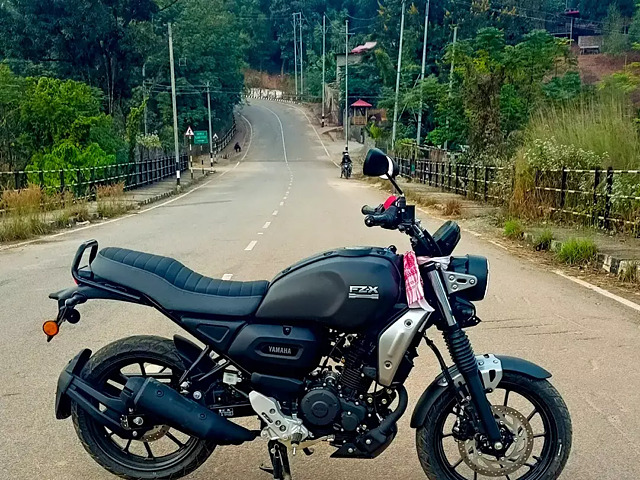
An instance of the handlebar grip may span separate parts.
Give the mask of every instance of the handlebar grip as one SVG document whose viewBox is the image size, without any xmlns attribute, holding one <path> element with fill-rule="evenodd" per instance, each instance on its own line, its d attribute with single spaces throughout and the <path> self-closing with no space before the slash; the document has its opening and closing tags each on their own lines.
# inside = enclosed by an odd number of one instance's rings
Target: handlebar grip
<svg viewBox="0 0 640 480">
<path fill-rule="evenodd" d="M 365 216 L 365 225 L 369 227 L 380 226 L 386 229 L 392 229 L 396 227 L 397 213 L 397 207 L 392 206 L 383 213 L 379 214 L 373 214 Z"/>
<path fill-rule="evenodd" d="M 361 210 L 362 214 L 367 215 L 373 215 L 380 212 L 378 212 L 381 206 L 375 207 L 370 206 L 368 205 L 364 205 Z"/>
</svg>

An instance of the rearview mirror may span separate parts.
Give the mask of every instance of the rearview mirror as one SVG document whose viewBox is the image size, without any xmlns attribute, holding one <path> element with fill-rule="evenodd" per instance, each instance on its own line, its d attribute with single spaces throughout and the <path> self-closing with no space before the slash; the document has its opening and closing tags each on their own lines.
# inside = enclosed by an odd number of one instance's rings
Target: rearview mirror
<svg viewBox="0 0 640 480">
<path fill-rule="evenodd" d="M 398 166 L 396 162 L 382 151 L 379 149 L 375 148 L 369 150 L 363 165 L 363 174 L 370 177 L 381 176 L 392 178 L 394 178 L 399 172 Z"/>
</svg>

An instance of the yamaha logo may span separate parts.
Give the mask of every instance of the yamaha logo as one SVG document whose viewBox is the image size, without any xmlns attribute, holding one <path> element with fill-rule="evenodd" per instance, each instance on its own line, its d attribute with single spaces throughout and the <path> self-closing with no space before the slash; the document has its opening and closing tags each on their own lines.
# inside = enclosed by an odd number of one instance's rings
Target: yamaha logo
<svg viewBox="0 0 640 480">
<path fill-rule="evenodd" d="M 296 355 L 297 349 L 289 346 L 275 345 L 266 345 L 263 349 L 264 352 L 270 354 L 274 355 L 291 356 Z"/>
<path fill-rule="evenodd" d="M 379 298 L 378 286 L 350 286 L 349 293 L 349 299 L 369 299 L 378 300 Z"/>
</svg>

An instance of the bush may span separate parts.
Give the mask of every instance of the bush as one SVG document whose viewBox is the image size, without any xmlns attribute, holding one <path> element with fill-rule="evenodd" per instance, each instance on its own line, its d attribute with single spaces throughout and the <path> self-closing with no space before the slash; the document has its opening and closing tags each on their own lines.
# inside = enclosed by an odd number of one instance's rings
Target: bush
<svg viewBox="0 0 640 480">
<path fill-rule="evenodd" d="M 618 274 L 618 278 L 623 282 L 628 283 L 635 283 L 640 281 L 640 274 L 639 270 L 640 266 L 640 263 L 636 262 L 630 262 L 622 268 L 621 268 Z"/>
<path fill-rule="evenodd" d="M 572 238 L 563 243 L 556 255 L 559 260 L 570 265 L 581 265 L 586 264 L 594 260 L 598 251 L 596 244 L 591 239 L 578 239 Z"/>
<path fill-rule="evenodd" d="M 102 186 L 98 187 L 96 193 L 97 210 L 99 217 L 108 218 L 123 214 L 131 208 L 124 198 L 124 186 L 123 182 L 118 184 Z"/>
<path fill-rule="evenodd" d="M 544 250 L 548 250 L 551 248 L 551 244 L 554 239 L 553 233 L 548 229 L 543 230 L 534 240 L 534 246 L 535 250 L 539 251 Z"/>
<path fill-rule="evenodd" d="M 448 199 L 444 205 L 443 212 L 444 216 L 460 216 L 462 207 L 461 202 L 455 199 Z"/>
<path fill-rule="evenodd" d="M 519 220 L 513 219 L 511 220 L 507 220 L 504 225 L 504 234 L 507 238 L 516 239 L 520 239 L 523 237 L 524 231 L 523 227 Z"/>
<path fill-rule="evenodd" d="M 31 185 L 27 188 L 20 190 L 8 190 L 3 192 L 0 202 L 0 209 L 5 211 L 4 218 L 0 217 L 0 241 L 10 241 L 23 240 L 33 236 L 46 233 L 48 229 L 42 209 L 43 201 L 43 195 L 39 187 Z"/>
</svg>

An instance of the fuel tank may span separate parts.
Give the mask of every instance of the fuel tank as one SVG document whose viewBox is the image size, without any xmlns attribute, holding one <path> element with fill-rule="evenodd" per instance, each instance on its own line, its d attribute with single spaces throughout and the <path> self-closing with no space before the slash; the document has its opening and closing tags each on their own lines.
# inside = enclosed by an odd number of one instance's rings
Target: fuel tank
<svg viewBox="0 0 640 480">
<path fill-rule="evenodd" d="M 273 279 L 265 297 L 256 314 L 257 319 L 299 322 L 313 322 L 345 332 L 357 332 L 389 318 L 394 305 L 404 301 L 403 289 L 402 258 L 387 249 L 375 247 L 358 247 L 331 250 L 303 260 L 284 270 Z"/>
</svg>

